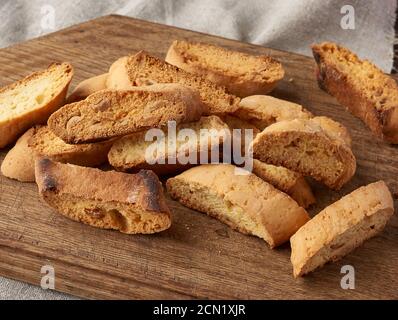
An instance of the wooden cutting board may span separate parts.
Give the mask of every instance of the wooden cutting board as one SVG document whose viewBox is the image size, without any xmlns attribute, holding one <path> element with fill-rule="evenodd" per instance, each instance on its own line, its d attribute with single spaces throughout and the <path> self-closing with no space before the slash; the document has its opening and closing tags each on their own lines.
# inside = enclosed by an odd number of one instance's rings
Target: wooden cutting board
<svg viewBox="0 0 398 320">
<path fill-rule="evenodd" d="M 330 265 L 302 279 L 293 279 L 288 244 L 272 251 L 262 240 L 235 232 L 216 220 L 188 209 L 171 200 L 169 204 L 173 212 L 173 225 L 169 230 L 155 235 L 125 235 L 117 232 L 97 229 L 69 220 L 55 212 L 39 199 L 36 184 L 25 184 L 0 177 L 0 275 L 40 285 L 42 265 L 52 265 L 55 269 L 55 288 L 60 291 L 87 298 L 176 299 L 185 298 L 256 299 L 307 299 L 320 298 L 343 299 L 398 298 L 398 219 L 396 214 L 381 235 L 367 242 L 360 248 L 339 262 Z M 313 183 L 318 203 L 309 211 L 314 215 L 327 205 L 360 186 L 381 179 L 386 181 L 394 193 L 398 191 L 398 149 L 383 143 L 373 137 L 362 123 L 347 112 L 331 97 L 318 88 L 314 76 L 314 63 L 311 58 L 161 25 L 119 16 L 107 16 L 30 41 L 0 50 L 0 85 L 5 85 L 39 69 L 45 68 L 51 61 L 69 61 L 74 65 L 75 73 L 72 88 L 81 80 L 107 71 L 110 64 L 119 57 L 143 49 L 162 58 L 173 39 L 186 39 L 218 44 L 225 47 L 255 54 L 270 54 L 282 62 L 286 71 L 286 77 L 272 94 L 303 105 L 315 114 L 330 116 L 350 128 L 353 139 L 353 150 L 358 160 L 358 170 L 353 180 L 339 192 L 333 192 Z M 355 290 L 343 290 L 340 285 L 342 266 L 350 264 L 355 268 L 356 275 Z M 8 150 L 1 150 L 0 161 Z"/>
</svg>

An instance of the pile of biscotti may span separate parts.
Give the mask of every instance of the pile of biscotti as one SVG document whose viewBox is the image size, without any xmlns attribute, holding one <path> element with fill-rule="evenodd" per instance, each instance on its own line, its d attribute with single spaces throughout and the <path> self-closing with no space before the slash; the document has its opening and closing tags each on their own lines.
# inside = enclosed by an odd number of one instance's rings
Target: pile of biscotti
<svg viewBox="0 0 398 320">
<path fill-rule="evenodd" d="M 255 56 L 228 50 L 212 45 L 175 40 L 169 49 L 165 61 L 142 51 L 119 59 L 110 66 L 109 72 L 83 81 L 67 96 L 68 87 L 73 75 L 73 67 L 68 63 L 56 63 L 0 90 L 0 148 L 16 143 L 6 156 L 1 167 L 3 175 L 20 181 L 37 183 L 41 197 L 52 207 L 69 218 L 97 227 L 117 230 L 130 234 L 159 232 L 171 227 L 171 216 L 158 175 L 169 177 L 166 184 L 168 194 L 184 205 L 214 217 L 240 232 L 263 238 L 272 249 L 290 240 L 294 276 L 301 276 L 331 261 L 339 259 L 382 230 L 394 212 L 392 196 L 385 183 L 380 181 L 361 187 L 324 209 L 311 219 L 306 210 L 316 200 L 305 177 L 310 177 L 337 191 L 355 175 L 356 160 L 351 148 L 351 138 L 347 128 L 330 118 L 311 114 L 303 106 L 267 95 L 285 75 L 281 63 L 268 56 Z M 368 61 L 363 61 L 346 49 L 330 42 L 313 46 L 319 84 L 368 125 L 377 136 L 391 143 L 398 143 L 398 89 L 396 83 Z M 226 133 L 234 129 L 251 130 L 255 138 L 243 150 L 253 157 L 253 171 L 238 175 L 236 163 L 219 163 L 196 165 L 173 162 L 159 163 L 158 157 L 194 152 L 210 153 L 215 146 L 209 143 L 209 138 L 217 138 L 216 148 L 222 149 Z M 166 128 L 170 121 L 176 121 L 177 130 L 190 129 L 201 137 L 193 142 L 176 144 L 173 149 L 151 155 L 153 162 L 147 162 L 146 152 L 150 144 L 144 137 L 150 128 Z M 115 170 L 93 168 L 107 163 Z M 208 129 L 209 134 L 199 134 L 201 129 Z M 242 147 L 246 141 L 238 141 Z"/>
</svg>

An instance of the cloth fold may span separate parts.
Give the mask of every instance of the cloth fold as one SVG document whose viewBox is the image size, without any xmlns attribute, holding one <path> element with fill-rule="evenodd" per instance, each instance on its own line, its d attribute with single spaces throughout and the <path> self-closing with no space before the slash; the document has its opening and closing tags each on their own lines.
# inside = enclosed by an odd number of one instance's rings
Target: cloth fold
<svg viewBox="0 0 398 320">
<path fill-rule="evenodd" d="M 0 5 L 0 31 L 3 36 L 0 40 L 0 47 L 58 30 L 65 27 L 104 15 L 115 13 L 217 35 L 282 50 L 311 55 L 309 46 L 313 43 L 327 40 L 337 42 L 358 53 L 360 57 L 369 59 L 386 72 L 390 72 L 393 64 L 393 45 L 395 34 L 394 28 L 397 0 L 350 0 L 327 0 L 323 1 L 311 0 L 248 0 L 244 1 L 228 0 L 117 0 L 110 1 L 76 0 L 65 1 L 61 0 L 3 0 Z M 352 8 L 355 29 L 342 29 L 341 24 L 342 19 L 347 19 L 347 4 Z"/>
</svg>

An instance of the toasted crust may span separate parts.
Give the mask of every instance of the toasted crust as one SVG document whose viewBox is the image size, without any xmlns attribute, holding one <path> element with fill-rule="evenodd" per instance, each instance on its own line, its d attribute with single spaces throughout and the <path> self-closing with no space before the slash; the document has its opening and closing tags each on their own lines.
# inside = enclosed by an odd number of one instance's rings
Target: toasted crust
<svg viewBox="0 0 398 320">
<path fill-rule="evenodd" d="M 194 121 L 199 119 L 203 111 L 204 106 L 197 92 L 191 88 L 176 84 L 160 84 L 152 86 L 138 87 L 125 91 L 118 91 L 104 90 L 89 96 L 86 100 L 64 106 L 49 118 L 48 125 L 53 132 L 66 142 L 71 144 L 92 142 L 96 142 L 145 130 L 151 128 L 165 126 L 169 120 L 173 120 L 179 123 Z"/>
<path fill-rule="evenodd" d="M 135 175 L 82 167 L 54 162 L 48 159 L 42 158 L 36 160 L 36 181 L 38 185 L 40 194 L 47 203 L 62 214 L 74 220 L 88 224 L 95 227 L 118 230 L 122 232 L 131 234 L 140 233 L 153 233 L 162 231 L 170 227 L 171 222 L 170 213 L 165 201 L 161 184 L 153 172 L 144 170 Z"/>
<path fill-rule="evenodd" d="M 125 171 L 137 171 L 141 169 L 149 169 L 160 175 L 171 174 L 188 168 L 198 163 L 200 159 L 200 155 L 205 153 L 210 155 L 213 150 L 218 151 L 221 155 L 221 150 L 224 139 L 227 139 L 229 135 L 229 127 L 216 116 L 211 116 L 207 117 L 202 117 L 199 121 L 181 124 L 177 126 L 176 131 L 176 150 L 169 150 L 168 145 L 169 141 L 169 137 L 166 130 L 162 143 L 157 145 L 156 153 L 151 152 L 151 157 L 145 153 L 153 146 L 156 146 L 153 141 L 145 141 L 146 132 L 142 132 L 123 137 L 114 143 L 108 155 L 109 163 L 118 170 Z M 186 130 L 194 130 L 194 135 L 189 137 L 188 144 L 185 136 L 180 137 L 184 128 L 187 134 L 191 134 Z M 193 156 L 193 163 L 180 163 L 179 158 L 183 161 L 188 160 L 189 155 Z"/>
<path fill-rule="evenodd" d="M 347 182 L 351 179 L 355 172 L 356 168 L 356 160 L 351 150 L 344 140 L 335 138 L 336 136 L 323 129 L 317 121 L 312 120 L 294 119 L 296 120 L 278 122 L 266 128 L 264 131 L 257 135 L 252 144 L 253 156 L 258 160 L 275 165 L 282 166 L 304 175 L 308 175 L 321 182 L 333 189 L 338 190 Z"/>
<path fill-rule="evenodd" d="M 28 146 L 28 142 L 34 133 L 34 129 L 30 129 L 20 137 L 13 148 L 8 152 L 1 165 L 1 173 L 5 176 L 9 178 L 17 180 L 23 182 L 35 182 L 34 165 L 34 155 L 32 151 Z"/>
<path fill-rule="evenodd" d="M 318 117 L 311 118 L 311 121 L 316 123 L 320 125 L 325 132 L 330 136 L 331 136 L 335 139 L 339 140 L 343 143 L 344 143 L 349 147 L 351 148 L 352 144 L 352 139 L 350 134 L 347 128 L 340 123 L 328 117 L 322 116 L 316 116 Z"/>
<path fill-rule="evenodd" d="M 268 126 L 276 122 L 287 120 L 300 119 L 310 119 L 313 115 L 304 108 L 301 105 L 284 100 L 275 98 L 271 96 L 261 95 L 255 95 L 244 98 L 239 104 L 239 107 L 235 113 L 236 116 L 249 122 L 255 126 L 260 130 L 264 129 Z"/>
<path fill-rule="evenodd" d="M 290 242 L 292 247 L 291 260 L 293 267 L 294 276 L 297 277 L 304 275 L 312 271 L 330 261 L 337 261 L 360 245 L 366 240 L 374 236 L 383 230 L 387 222 L 394 212 L 393 200 L 391 194 L 383 180 L 360 188 L 345 196 L 322 211 L 298 230 L 291 238 Z"/>
<path fill-rule="evenodd" d="M 67 99 L 68 104 L 86 99 L 88 96 L 96 92 L 106 89 L 106 81 L 108 77 L 108 73 L 107 73 L 89 78 L 79 83 L 72 92 Z"/>
<path fill-rule="evenodd" d="M 378 68 L 368 60 L 361 60 L 352 52 L 334 43 L 326 42 L 319 44 L 312 46 L 313 54 L 317 64 L 317 79 L 320 87 L 335 97 L 344 106 L 352 113 L 366 123 L 374 134 L 391 143 L 398 144 L 398 86 L 395 80 L 385 74 Z"/>
<path fill-rule="evenodd" d="M 73 145 L 65 143 L 62 139 L 58 138 L 47 126 L 36 126 L 32 136 L 29 140 L 29 147 L 35 154 L 58 162 L 67 163 L 83 166 L 94 167 L 102 164 L 107 161 L 107 155 L 114 141 L 110 140 L 102 142 L 85 144 Z"/>
<path fill-rule="evenodd" d="M 240 99 L 227 93 L 224 87 L 221 87 L 199 76 L 191 74 L 164 61 L 152 56 L 142 50 L 141 52 L 129 57 L 126 63 L 127 73 L 132 85 L 137 86 L 159 83 L 178 83 L 182 85 L 189 86 L 197 90 L 206 106 L 206 115 L 222 115 L 232 113 L 237 109 Z"/>
<path fill-rule="evenodd" d="M 192 168 L 173 178 L 167 180 L 167 190 L 172 197 L 188 207 L 205 213 L 220 220 L 239 232 L 258 236 L 263 239 L 273 248 L 289 240 L 290 236 L 296 232 L 301 226 L 309 220 L 307 212 L 288 196 L 253 174 L 241 175 L 235 174 L 236 166 L 225 164 L 214 164 L 210 165 L 203 165 Z"/>
<path fill-rule="evenodd" d="M 259 161 L 260 160 L 253 159 L 253 173 L 265 181 L 271 184 L 278 189 L 286 193 L 293 199 L 298 203 L 298 205 L 304 208 L 308 208 L 308 207 L 316 202 L 316 200 L 312 192 L 311 188 L 305 179 L 302 175 L 298 173 L 288 169 L 281 166 L 276 166 Z"/>
<path fill-rule="evenodd" d="M 273 90 L 277 84 L 284 76 L 284 72 L 281 63 L 270 57 L 265 55 L 257 56 L 247 54 L 222 48 L 214 45 L 175 40 L 169 48 L 165 61 L 190 73 L 201 76 L 218 85 L 226 87 L 227 91 L 239 97 L 244 97 L 256 94 L 266 94 Z"/>
<path fill-rule="evenodd" d="M 70 82 L 73 76 L 73 67 L 68 63 L 53 63 L 47 69 L 33 73 L 25 78 L 0 89 L 0 105 L 3 105 L 0 109 L 0 148 L 1 148 L 17 140 L 19 136 L 34 125 L 46 123 L 49 116 L 61 106 L 64 102 Z M 49 82 L 38 86 L 36 85 L 41 82 L 45 83 L 48 78 Z M 14 105 L 13 109 L 8 108 Z M 40 91 L 36 90 L 40 87 Z"/>
</svg>

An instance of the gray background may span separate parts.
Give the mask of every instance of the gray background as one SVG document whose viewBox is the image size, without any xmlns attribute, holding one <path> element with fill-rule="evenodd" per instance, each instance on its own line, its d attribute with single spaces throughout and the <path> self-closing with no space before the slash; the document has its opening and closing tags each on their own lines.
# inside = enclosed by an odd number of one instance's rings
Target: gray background
<svg viewBox="0 0 398 320">
<path fill-rule="evenodd" d="M 42 35 L 68 26 L 104 15 L 115 13 L 217 35 L 274 48 L 310 55 L 309 45 L 314 42 L 329 40 L 335 41 L 352 49 L 362 57 L 373 61 L 386 72 L 390 72 L 393 64 L 394 27 L 396 6 L 396 0 L 317 0 L 239 0 L 190 0 L 124 0 L 104 1 L 88 0 L 84 1 L 72 0 L 68 1 L 62 0 L 47 1 L 39 0 L 1 0 L 0 5 L 0 48 L 14 43 Z M 70 299 L 70 296 L 48 291 L 29 285 L 0 277 L 0 299 Z M 343 30 L 339 24 L 343 16 L 340 11 L 343 5 L 353 5 L 355 12 L 355 30 Z"/>
<path fill-rule="evenodd" d="M 263 0 L 247 0 L 243 1 L 227 0 L 120 0 L 107 1 L 87 0 L 52 1 L 46 0 L 1 0 L 0 5 L 0 46 L 5 46 L 103 15 L 116 13 L 226 37 L 266 46 L 310 55 L 309 45 L 314 42 L 326 40 L 333 40 L 349 47 L 363 57 L 369 58 L 388 73 L 392 66 L 396 0 Z M 355 30 L 343 30 L 340 26 L 342 15 L 339 9 L 348 4 L 355 8 Z M 53 8 L 55 25 L 49 27 L 43 24 L 48 8 Z"/>
</svg>

